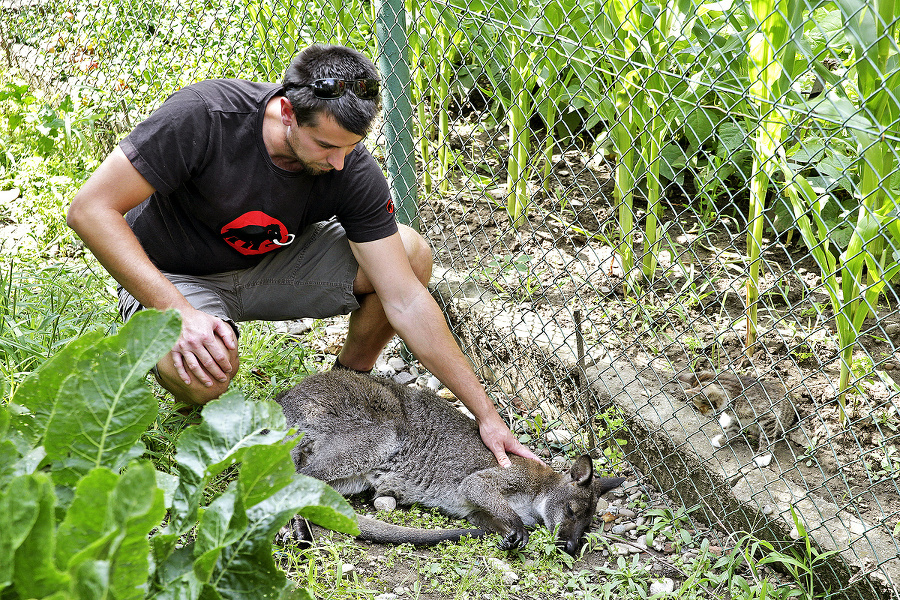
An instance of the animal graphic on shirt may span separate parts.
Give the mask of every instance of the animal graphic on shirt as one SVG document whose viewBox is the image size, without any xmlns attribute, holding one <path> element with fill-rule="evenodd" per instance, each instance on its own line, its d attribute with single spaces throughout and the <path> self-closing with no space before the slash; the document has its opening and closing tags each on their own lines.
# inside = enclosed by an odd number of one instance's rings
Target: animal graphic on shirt
<svg viewBox="0 0 900 600">
<path fill-rule="evenodd" d="M 250 211 L 233 220 L 222 228 L 221 234 L 226 243 L 242 254 L 249 255 L 263 254 L 290 244 L 294 238 L 294 234 L 288 234 L 286 228 L 281 222 L 261 211 Z"/>
</svg>

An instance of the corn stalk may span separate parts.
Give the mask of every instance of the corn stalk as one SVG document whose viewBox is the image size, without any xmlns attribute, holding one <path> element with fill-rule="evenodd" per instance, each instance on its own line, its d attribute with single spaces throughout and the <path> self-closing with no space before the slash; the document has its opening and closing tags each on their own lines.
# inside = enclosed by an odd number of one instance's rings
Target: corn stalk
<svg viewBox="0 0 900 600">
<path fill-rule="evenodd" d="M 801 2 L 797 0 L 750 0 L 751 16 L 756 19 L 757 29 L 750 38 L 748 53 L 751 102 L 756 104 L 760 115 L 755 134 L 752 178 L 751 182 L 747 245 L 750 262 L 746 292 L 747 296 L 746 335 L 744 345 L 751 355 L 757 339 L 758 317 L 759 275 L 765 201 L 771 179 L 779 165 L 779 153 L 783 154 L 780 142 L 789 122 L 779 106 L 784 101 L 790 83 L 785 74 L 791 75 L 796 51 L 792 38 L 793 21 L 801 16 Z"/>
</svg>

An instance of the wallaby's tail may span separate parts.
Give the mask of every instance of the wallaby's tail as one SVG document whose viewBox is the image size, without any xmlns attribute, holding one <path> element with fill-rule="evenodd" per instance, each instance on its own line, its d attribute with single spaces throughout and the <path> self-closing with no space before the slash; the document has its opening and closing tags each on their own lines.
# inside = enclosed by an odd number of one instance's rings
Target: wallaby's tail
<svg viewBox="0 0 900 600">
<path fill-rule="evenodd" d="M 626 477 L 616 477 L 612 478 L 600 477 L 596 477 L 594 484 L 601 494 L 620 486 L 626 479 Z"/>
<path fill-rule="evenodd" d="M 444 541 L 459 541 L 463 536 L 478 537 L 483 537 L 487 533 L 480 529 L 426 529 L 412 528 L 391 524 L 361 515 L 357 515 L 360 532 L 359 538 L 378 543 L 398 544 L 409 543 L 418 546 L 425 546 L 434 545 Z"/>
</svg>

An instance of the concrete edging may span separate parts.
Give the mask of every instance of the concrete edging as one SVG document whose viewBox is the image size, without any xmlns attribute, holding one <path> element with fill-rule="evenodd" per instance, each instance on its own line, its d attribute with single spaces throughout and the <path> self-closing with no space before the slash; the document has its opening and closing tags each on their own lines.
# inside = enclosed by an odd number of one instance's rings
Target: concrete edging
<svg viewBox="0 0 900 600">
<path fill-rule="evenodd" d="M 666 390 L 666 378 L 648 365 L 636 365 L 633 360 L 603 360 L 588 355 L 585 372 L 593 406 L 616 406 L 626 422 L 624 451 L 629 462 L 672 500 L 684 506 L 699 506 L 691 516 L 728 532 L 748 532 L 782 550 L 798 544 L 791 508 L 803 521 L 817 552 L 839 551 L 815 566 L 814 573 L 820 589 L 840 590 L 841 598 L 900 598 L 900 561 L 895 540 L 877 525 L 864 522 L 846 510 L 780 476 L 779 466 L 794 463 L 789 449 L 776 453 L 771 467 L 755 468 L 750 447 L 736 442 L 715 453 L 708 440 L 720 432 L 716 423 L 701 417 L 680 398 Z M 435 268 L 432 290 L 454 333 L 482 379 L 533 406 L 550 399 L 563 409 L 585 403 L 584 398 L 576 402 L 580 369 L 575 351 L 575 332 L 562 329 L 555 321 L 547 322 L 528 308 L 506 303 L 456 272 Z"/>
</svg>

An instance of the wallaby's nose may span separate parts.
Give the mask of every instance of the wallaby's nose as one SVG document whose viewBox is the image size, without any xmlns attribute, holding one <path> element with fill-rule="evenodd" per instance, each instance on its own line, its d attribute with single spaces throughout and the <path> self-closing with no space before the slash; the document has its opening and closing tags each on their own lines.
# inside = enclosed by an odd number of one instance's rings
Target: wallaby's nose
<svg viewBox="0 0 900 600">
<path fill-rule="evenodd" d="M 580 548 L 580 540 L 557 540 L 557 547 L 565 552 L 570 555 L 575 556 Z"/>
</svg>

